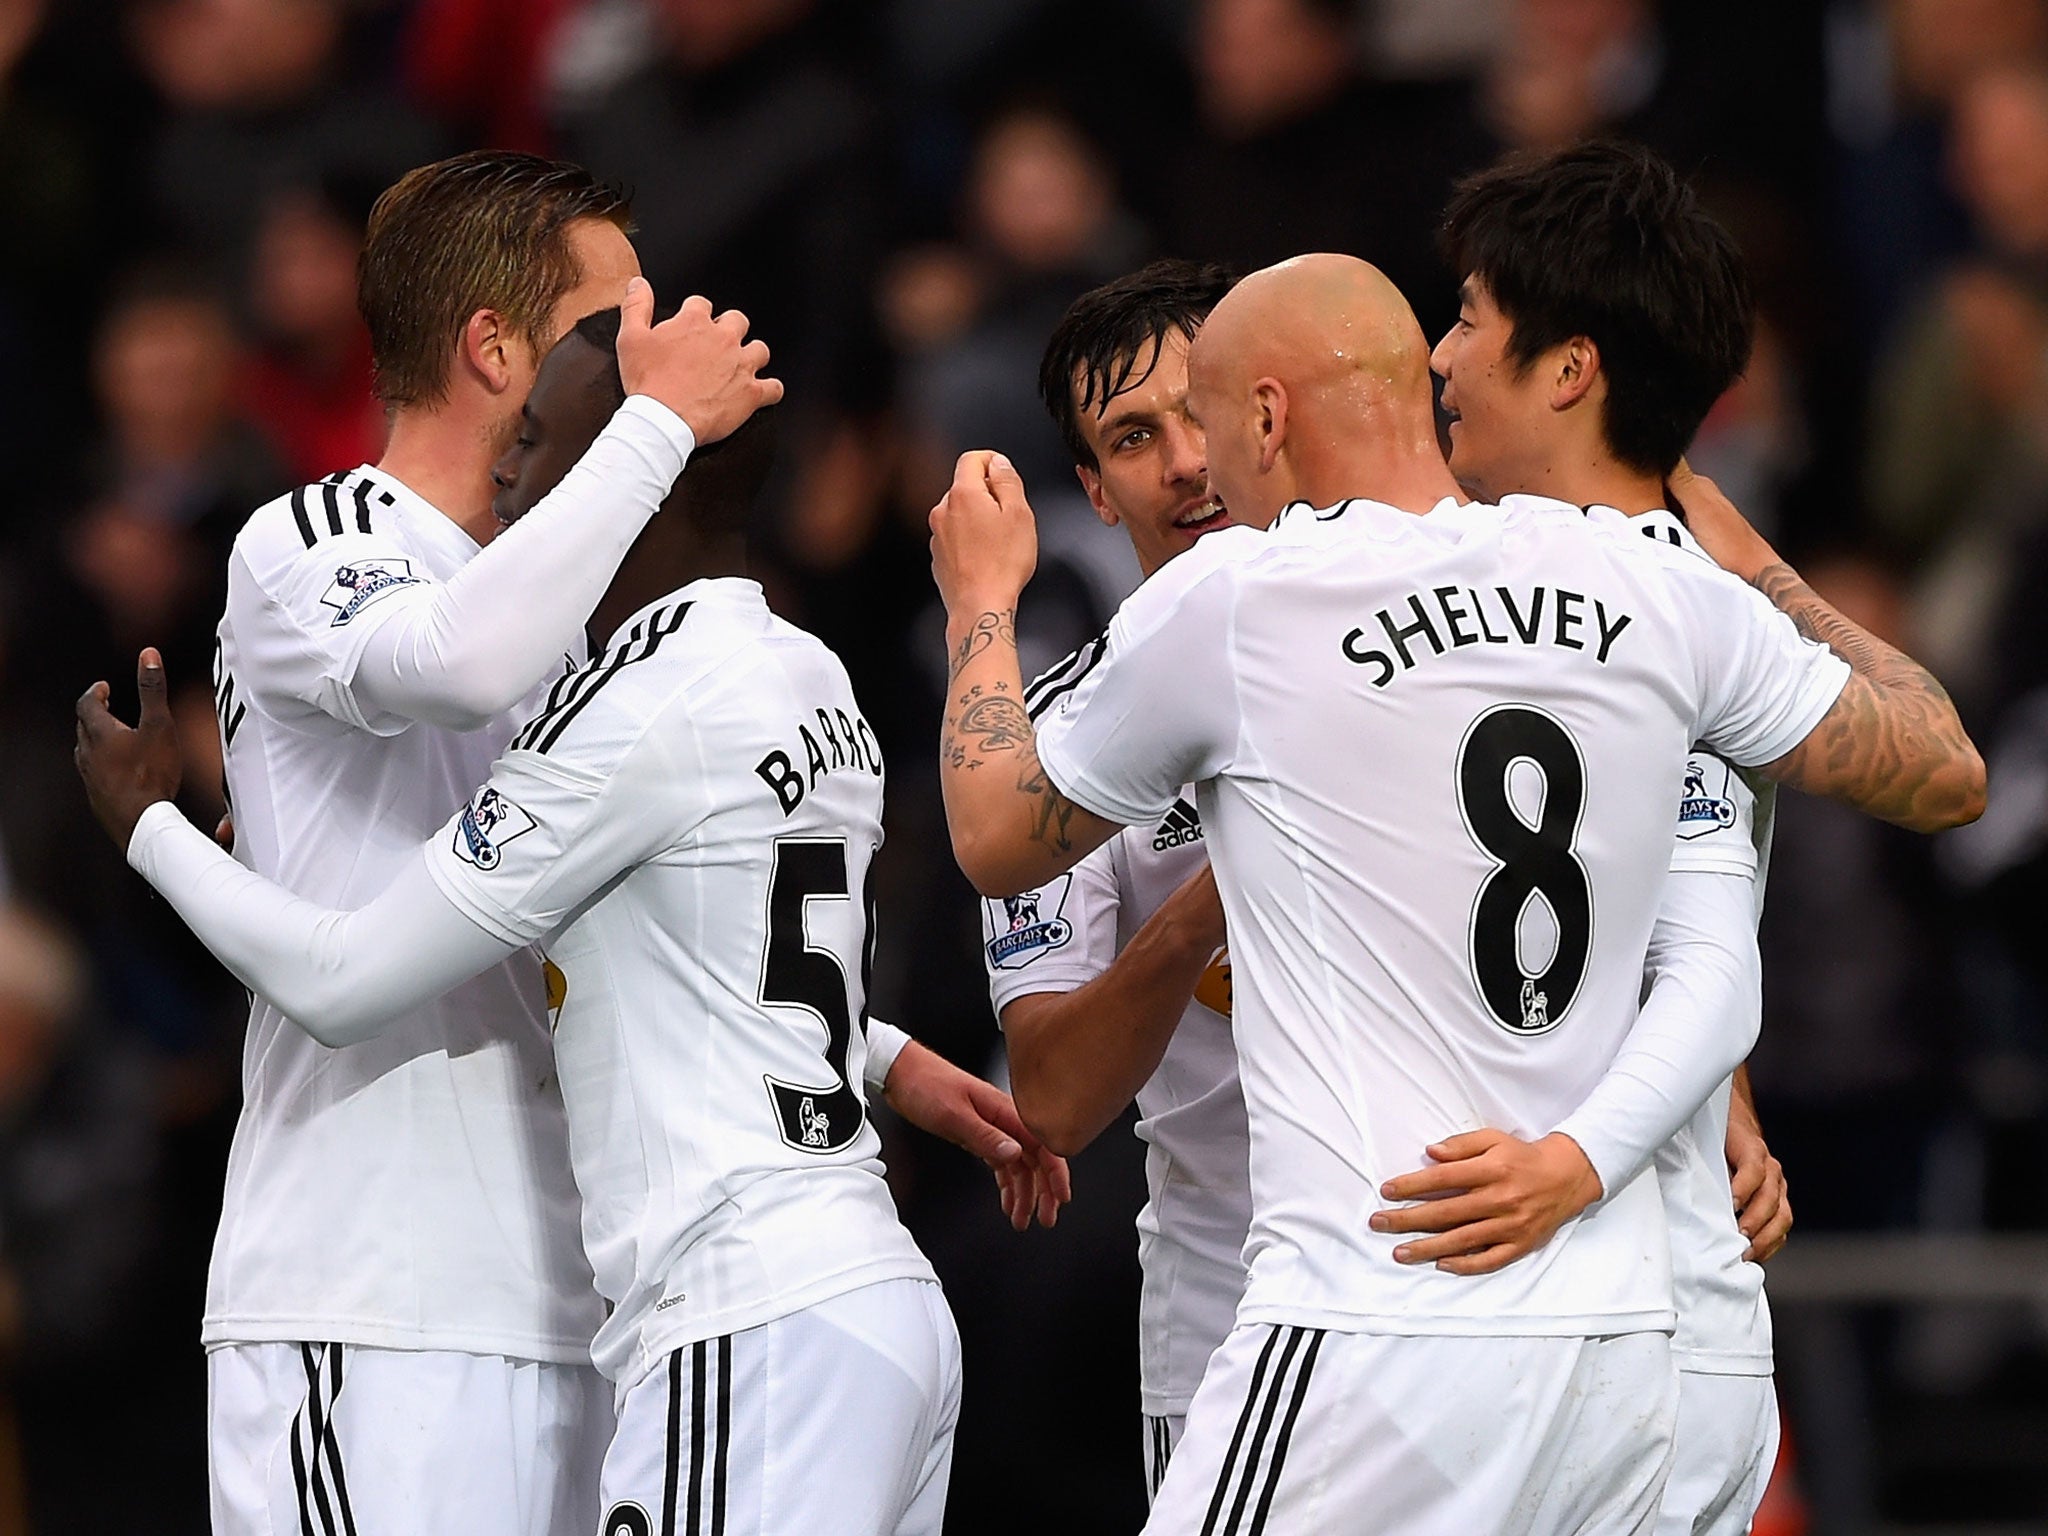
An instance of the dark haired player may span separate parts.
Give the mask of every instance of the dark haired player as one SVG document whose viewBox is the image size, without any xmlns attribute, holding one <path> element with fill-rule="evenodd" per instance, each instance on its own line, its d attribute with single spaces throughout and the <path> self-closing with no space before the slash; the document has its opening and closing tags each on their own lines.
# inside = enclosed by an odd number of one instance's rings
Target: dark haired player
<svg viewBox="0 0 2048 1536">
<path fill-rule="evenodd" d="M 1628 515 L 1647 536 L 1693 548 L 1692 536 L 1878 685 L 1865 725 L 1875 748 L 1910 734 L 1959 735 L 1941 687 L 1918 666 L 1848 623 L 1811 593 L 1705 481 L 1681 480 L 1691 531 L 1673 513 L 1668 487 L 1701 420 L 1747 365 L 1754 306 L 1737 246 L 1669 166 L 1636 146 L 1595 144 L 1543 156 L 1511 159 L 1462 183 L 1445 216 L 1444 240 L 1461 279 L 1461 317 L 1433 353 L 1451 422 L 1452 471 L 1487 500 L 1530 491 L 1589 506 L 1594 516 Z M 1781 1243 L 1789 1213 L 1766 1226 L 1758 1210 L 1730 1208 L 1721 1158 L 1734 1085 L 1721 1081 L 1654 1160 L 1671 1228 L 1678 1324 L 1673 1347 L 1681 1384 L 1676 1457 L 1658 1529 L 1671 1535 L 1746 1531 L 1772 1466 L 1777 1433 L 1769 1316 L 1756 1257 Z M 1776 787 L 1703 750 L 1691 759 L 1672 868 L 1717 872 L 1740 885 L 1749 923 L 1760 910 Z M 1498 1147 L 1490 1165 L 1452 1158 L 1423 1178 L 1393 1181 L 1399 1199 L 1464 1187 L 1467 1197 L 1385 1217 L 1390 1231 L 1458 1229 L 1414 1245 L 1415 1262 L 1469 1252 L 1501 1210 L 1488 1184 L 1511 1175 L 1514 1151 Z M 1568 1122 L 1608 1189 L 1629 1175 L 1635 1158 Z"/>
<path fill-rule="evenodd" d="M 1191 790 L 1159 822 L 1125 830 L 1062 877 L 1037 890 L 983 903 L 985 958 L 1020 1112 L 1053 1149 L 1072 1155 L 1137 1100 L 1149 1198 L 1137 1221 L 1143 1282 L 1138 1318 L 1143 1447 L 1148 1491 L 1157 1487 L 1208 1358 L 1229 1331 L 1243 1283 L 1242 1247 L 1250 1216 L 1245 1118 L 1230 1027 L 1222 915 Z M 1073 456 L 1080 483 L 1103 523 L 1123 529 L 1147 578 L 1228 520 L 1209 487 L 1201 433 L 1186 411 L 1187 345 L 1233 278 L 1223 266 L 1164 261 L 1084 294 L 1066 312 L 1046 346 L 1039 392 Z M 1054 695 L 1083 658 L 1077 655 L 1035 683 L 1026 701 Z"/>
<path fill-rule="evenodd" d="M 815 639 L 776 619 L 744 571 L 744 528 L 773 452 L 766 414 L 696 456 L 605 592 L 595 623 L 613 636 L 601 658 L 563 678 L 474 795 L 362 910 L 344 913 L 292 898 L 226 859 L 161 800 L 176 784 L 176 747 L 162 731 L 161 670 L 145 673 L 145 725 L 134 734 L 114 725 L 97 693 L 82 701 L 81 768 L 109 829 L 235 973 L 332 1046 L 353 1050 L 394 1036 L 408 1009 L 539 941 L 548 953 L 558 1068 L 588 1254 L 609 1313 L 591 1350 L 620 1407 L 602 1478 L 605 1533 L 937 1533 L 958 1398 L 957 1338 L 931 1271 L 895 1217 L 861 1083 L 955 1101 L 953 1134 L 974 1131 L 993 1162 L 1006 1127 L 1020 1221 L 1039 1174 L 1042 1217 L 1065 1191 L 1058 1159 L 1016 1157 L 1027 1137 L 1004 1097 L 893 1035 L 871 1045 L 864 1019 L 872 927 L 871 859 L 881 839 L 882 760 L 837 659 Z M 499 464 L 499 515 L 516 523 L 586 449 L 623 395 L 612 347 L 615 314 L 582 322 L 546 358 L 517 444 Z"/>
<path fill-rule="evenodd" d="M 494 547 L 489 478 L 546 349 L 580 316 L 620 301 L 637 272 L 623 195 L 574 166 L 523 155 L 477 153 L 415 169 L 376 203 L 361 259 L 359 297 L 371 334 L 378 389 L 394 412 L 382 461 L 336 474 L 256 510 L 235 540 L 214 679 L 239 858 L 295 894 L 320 903 L 359 903 L 388 883 L 421 837 L 456 809 L 510 738 L 516 714 L 568 654 L 582 655 L 582 627 L 621 557 L 699 441 L 715 441 L 780 392 L 742 318 L 694 299 L 655 329 L 643 284 L 622 349 L 631 397 L 550 502 Z M 587 1351 L 603 1313 L 576 1241 L 577 1212 L 535 961 L 513 955 L 448 996 L 427 999 L 385 1038 L 341 1051 L 318 1044 L 261 997 L 253 1001 L 244 1053 L 243 1094 L 208 1283 L 209 1465 L 216 1536 L 322 1533 L 549 1532 L 589 1526 L 609 1408 Z"/>
<path fill-rule="evenodd" d="M 1463 505 L 1435 442 L 1426 345 L 1406 304 L 1376 270 L 1349 258 L 1312 255 L 1250 276 L 1219 303 L 1189 349 L 1189 411 L 1205 431 L 1210 479 L 1243 527 L 1209 536 L 1127 598 L 1093 661 L 1034 721 L 1020 703 L 1012 615 L 1036 557 L 1030 511 L 1006 462 L 970 454 L 931 521 L 952 659 L 940 768 L 956 856 L 985 894 L 1043 885 L 1124 827 L 1156 820 L 1194 780 L 1231 939 L 1236 1037 L 1251 1140 L 1253 1217 L 1238 1324 L 1210 1363 L 1147 1528 L 1160 1533 L 1379 1529 L 1640 1532 L 1655 1520 L 1675 1416 L 1668 1245 L 1654 1180 L 1634 1178 L 1525 1261 L 1471 1277 L 1395 1261 L 1393 1240 L 1367 1227 L 1381 1184 L 1449 1125 L 1539 1133 L 1562 1119 L 1605 1073 L 1636 1023 L 1643 959 L 1668 859 L 1671 794 L 1695 739 L 1780 776 L 1931 831 L 1982 812 L 1982 763 L 1957 731 L 1931 733 L 1904 760 L 1855 750 L 1874 687 L 1741 584 L 1694 556 L 1541 497 Z M 1553 917 L 1548 946 L 1522 943 L 1521 922 L 1539 895 Z"/>
</svg>

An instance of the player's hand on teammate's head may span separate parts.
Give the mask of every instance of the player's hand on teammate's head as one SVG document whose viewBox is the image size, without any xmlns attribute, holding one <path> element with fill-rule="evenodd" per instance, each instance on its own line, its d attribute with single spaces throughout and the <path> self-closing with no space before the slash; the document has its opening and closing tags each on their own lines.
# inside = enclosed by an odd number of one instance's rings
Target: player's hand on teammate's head
<svg viewBox="0 0 2048 1536">
<path fill-rule="evenodd" d="M 1020 476 L 1007 458 L 983 449 L 960 455 L 951 487 L 929 515 L 934 577 L 950 615 L 1010 611 L 1035 570 L 1037 555 L 1035 519 Z"/>
<path fill-rule="evenodd" d="M 1666 480 L 1669 497 L 1682 510 L 1688 529 L 1708 555 L 1724 568 L 1747 582 L 1779 559 L 1776 551 L 1753 527 L 1713 481 L 1694 472 L 1688 462 L 1682 458 Z"/>
<path fill-rule="evenodd" d="M 647 395 L 668 407 L 690 427 L 699 444 L 713 443 L 731 434 L 758 410 L 782 399 L 782 382 L 762 374 L 770 354 L 765 342 L 747 339 L 748 319 L 737 309 L 715 314 L 708 299 L 689 296 L 675 315 L 655 325 L 653 288 L 642 278 L 633 278 L 622 305 L 617 349 L 621 380 L 627 394 Z"/>
<path fill-rule="evenodd" d="M 124 854 L 139 818 L 150 805 L 174 798 L 181 782 L 180 750 L 169 702 L 161 656 L 151 647 L 139 653 L 137 687 L 140 701 L 138 723 L 131 729 L 112 713 L 110 687 L 103 681 L 94 683 L 78 700 L 74 760 L 97 818 Z"/>
</svg>

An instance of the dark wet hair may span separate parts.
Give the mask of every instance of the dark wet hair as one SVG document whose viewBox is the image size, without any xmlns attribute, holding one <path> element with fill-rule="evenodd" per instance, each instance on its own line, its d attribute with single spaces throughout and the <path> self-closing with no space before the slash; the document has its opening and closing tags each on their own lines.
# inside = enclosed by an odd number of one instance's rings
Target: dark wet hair
<svg viewBox="0 0 2048 1536">
<path fill-rule="evenodd" d="M 1235 273 L 1224 265 L 1164 259 L 1082 295 L 1065 312 L 1048 342 L 1039 370 L 1039 392 L 1076 464 L 1093 470 L 1100 466 L 1080 427 L 1080 413 L 1097 409 L 1125 390 L 1143 383 L 1167 336 L 1176 332 L 1190 339 L 1235 281 Z M 1136 375 L 1141 361 L 1147 365 L 1147 375 Z"/>
<path fill-rule="evenodd" d="M 1754 297 L 1735 240 L 1670 165 L 1645 148 L 1615 141 L 1598 141 L 1551 153 L 1514 155 L 1460 182 L 1443 218 L 1442 247 L 1460 277 L 1476 277 L 1512 325 L 1508 356 L 1524 372 L 1543 351 L 1581 335 L 1593 340 L 1610 383 L 1602 425 L 1609 447 L 1622 462 L 1644 473 L 1666 474 L 1676 465 L 1714 403 L 1747 367 L 1754 335 Z"/>
</svg>

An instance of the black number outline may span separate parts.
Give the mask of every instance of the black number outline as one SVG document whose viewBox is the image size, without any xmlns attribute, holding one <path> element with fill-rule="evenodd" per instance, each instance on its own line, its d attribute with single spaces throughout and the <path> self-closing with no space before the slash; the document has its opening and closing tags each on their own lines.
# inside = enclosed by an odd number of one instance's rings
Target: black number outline
<svg viewBox="0 0 2048 1536">
<path fill-rule="evenodd" d="M 1466 930 L 1468 973 L 1483 1009 L 1506 1032 L 1518 1038 L 1534 1038 L 1551 1032 L 1566 1020 L 1581 993 L 1597 933 L 1597 908 L 1590 876 L 1577 850 L 1586 807 L 1588 778 L 1584 750 L 1567 726 L 1548 710 L 1526 703 L 1503 703 L 1484 710 L 1470 723 L 1458 747 L 1454 772 L 1455 796 L 1466 834 L 1493 865 L 1475 892 Z M 1549 1008 L 1549 990 L 1560 961 L 1568 958 L 1573 916 L 1560 910 L 1552 892 L 1535 883 L 1516 909 L 1510 932 L 1515 951 L 1514 967 L 1522 982 L 1517 994 L 1526 995 L 1534 984 L 1547 984 L 1542 998 L 1545 1022 L 1540 1028 L 1525 1027 L 1522 1015 L 1489 994 L 1479 952 L 1479 929 L 1483 908 L 1502 874 L 1512 867 L 1474 826 L 1467 795 L 1468 765 L 1474 740 L 1491 721 L 1511 716 L 1533 721 L 1554 732 L 1570 750 L 1579 785 L 1568 832 L 1560 850 L 1576 871 L 1584 894 L 1585 915 L 1583 941 L 1560 1006 Z M 1544 837 L 1559 787 L 1551 768 L 1528 751 L 1514 751 L 1500 760 L 1499 792 L 1510 814 L 1532 838 Z M 1521 911 L 1540 893 L 1558 930 L 1557 946 L 1544 975 L 1532 978 L 1522 971 L 1517 933 Z M 1507 798 L 1507 777 L 1516 761 L 1529 761 L 1543 777 L 1544 795 L 1538 827 L 1530 829 Z"/>
<path fill-rule="evenodd" d="M 768 1073 L 763 1076 L 782 1141 L 792 1149 L 820 1156 L 841 1152 L 859 1136 L 867 1120 L 864 1097 L 847 1074 L 854 1032 L 865 1036 L 865 1011 L 851 1008 L 845 962 L 830 950 L 811 944 L 806 916 L 812 900 L 851 900 L 844 838 L 785 837 L 774 839 L 765 916 L 765 935 L 755 999 L 764 1008 L 795 1008 L 812 1015 L 825 1029 L 824 1061 L 835 1081 L 824 1087 L 785 1082 Z M 872 926 L 867 921 L 859 958 L 864 982 L 871 966 Z M 869 904 L 864 890 L 863 917 Z"/>
</svg>

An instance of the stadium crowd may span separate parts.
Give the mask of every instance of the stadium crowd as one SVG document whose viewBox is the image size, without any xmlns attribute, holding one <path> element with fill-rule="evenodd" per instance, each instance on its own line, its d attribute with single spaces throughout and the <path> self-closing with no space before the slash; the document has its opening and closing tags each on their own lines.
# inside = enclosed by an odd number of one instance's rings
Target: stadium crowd
<svg viewBox="0 0 2048 1536">
<path fill-rule="evenodd" d="M 1020 617 L 1026 674 L 1099 629 L 1138 573 L 1083 500 L 1033 386 L 1047 333 L 1075 294 L 1162 253 L 1258 266 L 1307 249 L 1364 254 L 1401 284 L 1434 337 L 1457 304 L 1433 234 L 1453 181 L 1506 149 L 1622 134 L 1672 158 L 1743 241 L 1761 297 L 1757 356 L 1691 453 L 1838 607 L 1929 663 L 1954 694 L 1998 786 L 1981 825 L 1924 842 L 1817 800 L 1786 797 L 1763 929 L 1766 1023 L 1751 1067 L 1764 1128 L 1789 1177 L 1800 1233 L 2048 1229 L 2048 1023 L 2036 905 L 2048 863 L 2048 623 L 2031 583 L 2048 575 L 2048 5 L 2039 0 L 1087 0 L 0 0 L 0 456 L 11 478 L 0 533 L 0 1531 L 180 1533 L 205 1529 L 199 1300 L 236 1104 L 245 997 L 97 834 L 70 766 L 71 700 L 95 677 L 123 684 L 143 643 L 163 648 L 188 754 L 186 811 L 207 825 L 222 812 L 209 662 L 231 537 L 249 510 L 300 482 L 377 457 L 382 428 L 354 297 L 356 252 L 373 197 L 409 166 L 485 143 L 567 155 L 632 188 L 641 261 L 662 302 L 696 291 L 746 311 L 789 389 L 772 531 L 754 557 L 774 605 L 843 656 L 891 764 L 875 1011 L 977 1071 L 999 1068 L 974 896 L 951 861 L 930 745 L 945 678 L 923 521 L 964 448 L 1000 448 L 1033 486 L 1046 552 Z M 951 1503 L 960 1530 L 1122 1532 L 1143 1509 L 1132 1417 L 1138 1144 L 1110 1134 L 1075 1164 L 1076 1199 L 1052 1233 L 1012 1234 L 970 1160 L 902 1128 L 889 1149 L 899 1201 L 958 1313 L 969 1381 Z M 1876 1520 L 2048 1517 L 2048 1473 L 1970 1450 L 1991 1423 L 2048 1424 L 2048 1318 L 2018 1310 L 1787 1314 L 1778 1338 L 1792 1530 L 1859 1532 Z"/>
</svg>

